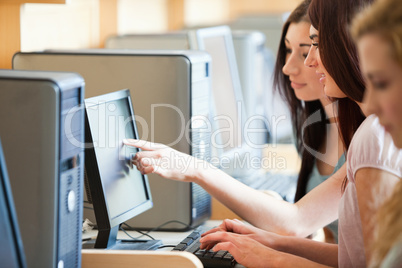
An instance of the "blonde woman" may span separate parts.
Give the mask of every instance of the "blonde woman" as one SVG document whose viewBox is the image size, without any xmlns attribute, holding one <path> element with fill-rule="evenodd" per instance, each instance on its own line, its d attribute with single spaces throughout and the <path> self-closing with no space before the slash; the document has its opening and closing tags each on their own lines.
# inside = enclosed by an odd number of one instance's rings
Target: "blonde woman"
<svg viewBox="0 0 402 268">
<path fill-rule="evenodd" d="M 402 5 L 400 0 L 383 0 L 376 2 L 373 6 L 362 13 L 354 20 L 352 31 L 353 36 L 356 41 L 361 61 L 361 67 L 367 86 L 365 98 L 367 111 L 376 114 L 387 132 L 389 132 L 396 146 L 402 149 Z M 374 267 L 402 267 L 402 182 L 399 182 L 389 200 L 382 206 L 377 215 L 378 222 L 376 236 L 373 246 L 373 253 L 370 265 Z"/>
</svg>

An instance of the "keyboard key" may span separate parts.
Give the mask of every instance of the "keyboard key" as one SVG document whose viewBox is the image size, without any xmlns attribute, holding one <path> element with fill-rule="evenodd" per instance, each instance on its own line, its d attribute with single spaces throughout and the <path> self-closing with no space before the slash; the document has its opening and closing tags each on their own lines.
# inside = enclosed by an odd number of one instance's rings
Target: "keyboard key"
<svg viewBox="0 0 402 268">
<path fill-rule="evenodd" d="M 228 253 L 224 255 L 223 259 L 229 260 L 233 260 L 234 259 L 232 255 L 228 252 L 226 252 Z"/>
<path fill-rule="evenodd" d="M 172 250 L 182 251 L 188 246 L 185 244 L 179 244 Z"/>
<path fill-rule="evenodd" d="M 186 244 L 187 246 L 191 244 L 192 242 L 193 244 L 194 239 L 187 237 L 187 238 L 183 240 L 180 244 Z"/>
<path fill-rule="evenodd" d="M 215 252 L 211 251 L 206 251 L 203 257 L 206 258 L 213 258 L 215 254 Z"/>
<path fill-rule="evenodd" d="M 228 251 L 219 250 L 221 251 L 216 252 L 215 257 L 216 258 L 223 258 L 224 256 L 227 252 Z"/>
<path fill-rule="evenodd" d="M 222 251 L 214 252 L 210 250 L 199 249 L 201 244 L 199 241 L 201 234 L 207 231 L 203 228 L 199 227 L 184 239 L 181 243 L 176 246 L 173 250 L 180 251 L 184 251 L 192 253 L 199 258 L 205 268 L 233 268 L 237 264 L 234 259 L 232 255 L 226 251 Z"/>
<path fill-rule="evenodd" d="M 187 237 L 195 240 L 201 236 L 200 232 L 195 231 L 193 232 L 189 235 Z"/>
</svg>

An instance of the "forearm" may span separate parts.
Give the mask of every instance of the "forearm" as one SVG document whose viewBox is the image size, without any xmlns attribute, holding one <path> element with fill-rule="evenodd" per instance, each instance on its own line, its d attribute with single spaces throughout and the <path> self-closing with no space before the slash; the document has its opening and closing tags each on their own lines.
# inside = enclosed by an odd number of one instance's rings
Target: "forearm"
<svg viewBox="0 0 402 268">
<path fill-rule="evenodd" d="M 286 253 L 283 253 L 278 259 L 275 264 L 275 267 L 279 267 L 283 268 L 287 267 L 292 268 L 303 268 L 307 267 L 312 268 L 336 267 L 334 266 L 327 265 L 315 262 L 305 258 Z"/>
<path fill-rule="evenodd" d="M 222 171 L 217 169 L 205 169 L 197 175 L 195 181 L 215 198 L 246 221 L 257 227 L 278 233 L 290 235 L 297 235 L 297 225 L 292 226 L 291 224 L 283 225 L 292 215 L 296 215 L 298 208 L 294 205 L 284 201 L 276 199 L 262 192 L 247 186 L 231 177 Z"/>
<path fill-rule="evenodd" d="M 257 227 L 283 235 L 291 235 L 304 237 L 308 235 L 337 218 L 337 208 L 340 197 L 340 185 L 339 188 L 339 194 L 334 192 L 325 194 L 323 198 L 319 192 L 313 194 L 312 198 L 293 204 L 274 198 L 261 192 L 248 187 L 234 179 L 222 171 L 214 168 L 206 168 L 198 171 L 193 181 L 200 185 L 219 201 L 247 221 Z M 327 201 L 321 200 L 327 197 Z"/>
<path fill-rule="evenodd" d="M 152 172 L 166 178 L 182 181 L 197 183 L 218 200 L 250 223 L 262 229 L 280 234 L 304 237 L 336 219 L 341 192 L 342 182 L 346 175 L 346 164 L 332 176 L 322 183 L 298 202 L 293 204 L 282 201 L 246 186 L 204 161 L 179 152 L 164 145 L 135 140 L 125 140 L 124 144 L 143 149 L 133 158 L 133 162 L 142 173 L 146 174 Z"/>
<path fill-rule="evenodd" d="M 282 237 L 276 244 L 276 249 L 280 251 L 301 257 L 320 264 L 325 265 L 332 267 L 338 267 L 338 245 L 314 241 L 309 239 L 304 238 L 290 237 Z"/>
</svg>

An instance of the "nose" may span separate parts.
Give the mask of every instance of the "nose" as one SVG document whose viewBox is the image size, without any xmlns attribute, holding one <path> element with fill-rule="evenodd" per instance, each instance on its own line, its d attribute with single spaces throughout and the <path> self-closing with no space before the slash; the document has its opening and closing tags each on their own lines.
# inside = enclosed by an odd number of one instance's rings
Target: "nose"
<svg viewBox="0 0 402 268">
<path fill-rule="evenodd" d="M 318 53 L 316 47 L 312 45 L 309 50 L 308 54 L 304 62 L 304 65 L 307 67 L 311 67 L 313 68 L 317 66 L 317 62 L 316 53 Z"/>
<path fill-rule="evenodd" d="M 367 116 L 374 113 L 378 116 L 380 112 L 379 106 L 378 103 L 379 98 L 380 97 L 376 96 L 375 91 L 370 85 L 367 85 L 366 88 L 363 100 L 363 111 L 365 114 Z"/>
<path fill-rule="evenodd" d="M 292 75 L 296 75 L 298 74 L 300 70 L 298 65 L 297 64 L 295 55 L 292 54 L 286 58 L 286 60 L 285 64 L 282 69 L 282 70 L 284 74 L 289 76 Z M 299 65 L 301 62 L 302 61 L 299 61 Z"/>
</svg>

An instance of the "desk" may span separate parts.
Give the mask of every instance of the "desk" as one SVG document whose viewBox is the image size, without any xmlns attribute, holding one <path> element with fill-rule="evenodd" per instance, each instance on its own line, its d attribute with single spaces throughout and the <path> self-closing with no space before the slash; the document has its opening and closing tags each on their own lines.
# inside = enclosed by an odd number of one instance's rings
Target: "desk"
<svg viewBox="0 0 402 268">
<path fill-rule="evenodd" d="M 167 247 L 154 251 L 135 251 L 113 250 L 108 250 L 88 249 L 82 250 L 82 268 L 90 268 L 94 267 L 99 268 L 124 268 L 128 267 L 155 268 L 185 268 L 202 268 L 203 266 L 197 257 L 190 253 L 186 252 L 171 252 L 171 248 Z M 179 243 L 193 231 L 187 231 L 185 232 L 154 232 L 148 233 L 154 238 L 162 241 L 164 245 L 175 245 Z M 97 232 L 96 230 L 92 230 L 83 234 L 83 239 L 90 238 L 96 238 Z M 211 228 L 220 224 L 222 221 L 215 221 L 211 220 L 206 222 L 204 226 Z M 131 239 L 123 232 L 119 230 L 118 239 Z M 127 231 L 132 237 L 138 237 L 140 234 L 134 231 Z"/>
</svg>

